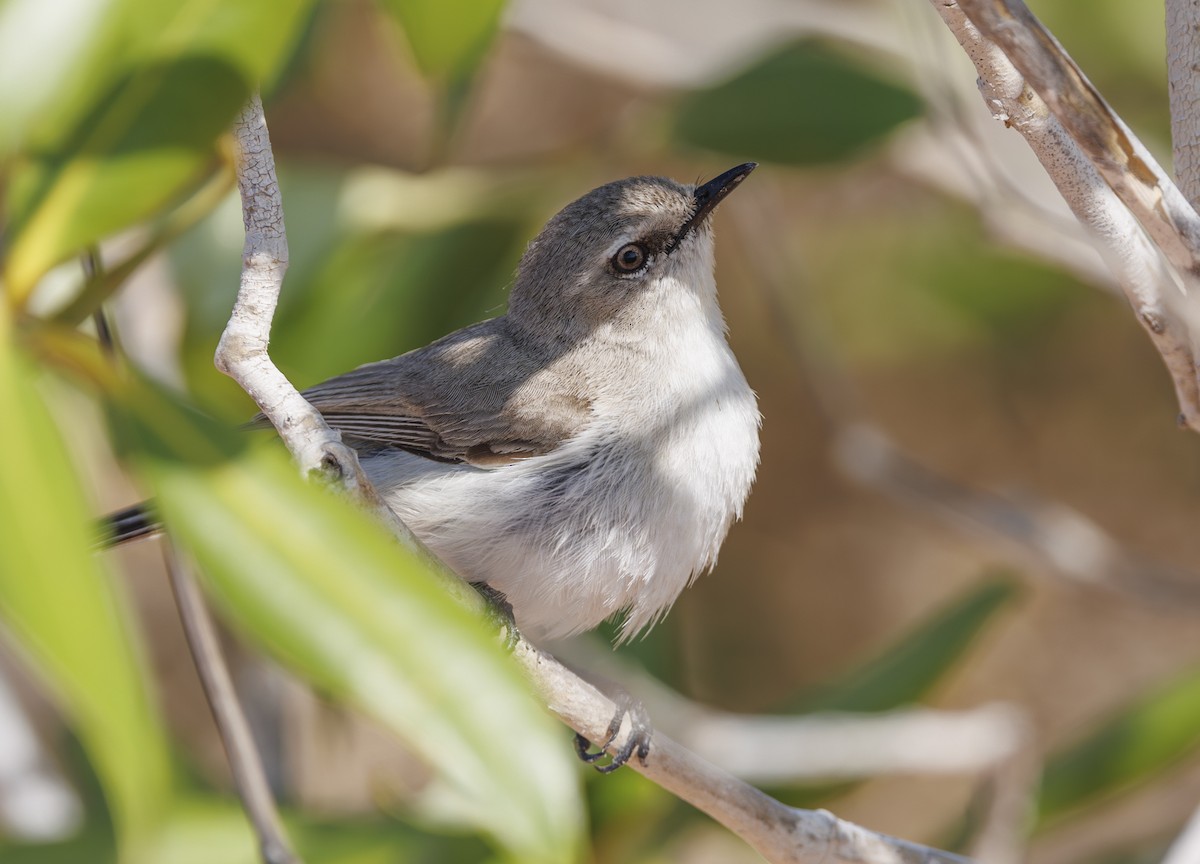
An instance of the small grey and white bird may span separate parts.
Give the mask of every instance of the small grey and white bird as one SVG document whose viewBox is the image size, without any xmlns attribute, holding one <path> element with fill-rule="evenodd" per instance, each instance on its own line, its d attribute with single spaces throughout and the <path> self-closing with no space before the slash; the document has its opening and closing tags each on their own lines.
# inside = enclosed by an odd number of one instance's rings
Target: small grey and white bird
<svg viewBox="0 0 1200 864">
<path fill-rule="evenodd" d="M 687 584 L 712 566 L 732 522 L 740 516 L 759 462 L 759 414 L 754 396 L 729 346 L 715 285 L 712 209 L 757 167 L 747 162 L 697 187 L 658 177 L 635 177 L 600 186 L 567 206 L 532 240 L 519 265 L 506 315 L 470 326 L 396 358 L 364 366 L 304 391 L 307 398 L 358 452 L 366 474 L 413 533 L 459 575 L 505 595 L 521 630 L 535 638 L 559 638 L 592 628 L 622 612 L 624 639 L 660 620 Z M 116 541 L 143 533 L 148 523 L 126 516 L 113 522 Z"/>
</svg>

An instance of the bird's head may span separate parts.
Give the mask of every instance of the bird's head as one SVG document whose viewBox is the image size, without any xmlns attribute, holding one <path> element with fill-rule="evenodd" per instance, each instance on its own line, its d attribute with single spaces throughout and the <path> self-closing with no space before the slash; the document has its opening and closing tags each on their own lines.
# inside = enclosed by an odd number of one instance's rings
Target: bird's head
<svg viewBox="0 0 1200 864">
<path fill-rule="evenodd" d="M 617 315 L 637 298 L 656 303 L 656 295 L 684 292 L 700 293 L 706 302 L 714 296 L 711 212 L 757 165 L 747 162 L 695 187 L 659 177 L 634 177 L 600 186 L 563 208 L 532 241 L 522 259 L 510 300 L 509 316 L 524 332 L 571 342 Z"/>
</svg>

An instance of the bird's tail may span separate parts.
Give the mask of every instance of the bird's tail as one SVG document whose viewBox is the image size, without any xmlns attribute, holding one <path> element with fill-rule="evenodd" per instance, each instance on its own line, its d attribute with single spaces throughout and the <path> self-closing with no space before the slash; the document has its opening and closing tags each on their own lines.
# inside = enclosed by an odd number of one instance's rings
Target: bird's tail
<svg viewBox="0 0 1200 864">
<path fill-rule="evenodd" d="M 132 540 L 157 533 L 162 529 L 162 525 L 154 512 L 151 502 L 144 502 L 107 515 L 99 520 L 97 526 L 95 546 L 100 549 L 112 548 Z"/>
</svg>

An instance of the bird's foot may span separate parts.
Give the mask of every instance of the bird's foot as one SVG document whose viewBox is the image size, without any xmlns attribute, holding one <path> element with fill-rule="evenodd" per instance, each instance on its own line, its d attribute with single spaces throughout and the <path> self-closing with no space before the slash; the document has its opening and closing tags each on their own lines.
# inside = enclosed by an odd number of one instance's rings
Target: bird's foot
<svg viewBox="0 0 1200 864">
<path fill-rule="evenodd" d="M 626 764 L 635 753 L 639 761 L 644 765 L 650 750 L 652 730 L 649 716 L 643 704 L 627 693 L 621 693 L 614 698 L 616 709 L 602 741 L 597 743 L 598 751 L 591 752 L 593 743 L 578 733 L 574 740 L 577 755 L 583 761 L 592 765 L 601 773 L 611 773 Z M 603 765 L 595 764 L 607 754 L 607 749 L 616 738 L 627 716 L 630 722 L 630 730 L 621 748 L 611 755 L 611 760 Z"/>
<path fill-rule="evenodd" d="M 472 587 L 486 600 L 486 618 L 503 636 L 503 644 L 505 649 L 511 653 L 520 642 L 521 636 L 516 624 L 513 608 L 505 594 L 484 583 L 472 583 Z"/>
</svg>

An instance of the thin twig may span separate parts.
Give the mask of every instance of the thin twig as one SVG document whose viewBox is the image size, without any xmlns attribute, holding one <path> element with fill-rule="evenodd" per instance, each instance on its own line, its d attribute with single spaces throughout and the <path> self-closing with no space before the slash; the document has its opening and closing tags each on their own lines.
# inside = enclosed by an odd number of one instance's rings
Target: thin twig
<svg viewBox="0 0 1200 864">
<path fill-rule="evenodd" d="M 1015 705 L 994 703 L 963 710 L 942 710 L 914 706 L 880 713 L 819 712 L 806 714 L 752 715 L 718 710 L 683 696 L 641 668 L 588 639 L 564 646 L 570 666 L 601 674 L 634 693 L 660 727 L 668 730 L 685 747 L 745 781 L 772 785 L 864 779 L 889 773 L 954 775 L 994 772 L 1018 755 L 1029 737 L 1029 721 Z"/>
<path fill-rule="evenodd" d="M 186 639 L 224 748 L 238 794 L 258 839 L 260 854 L 265 864 L 301 864 L 301 859 L 292 851 L 276 808 L 261 760 L 220 649 L 214 626 L 197 583 L 169 540 L 165 549 L 166 565 Z"/>
<path fill-rule="evenodd" d="M 97 305 L 92 314 L 92 318 L 96 331 L 97 339 L 104 353 L 111 359 L 115 358 L 117 354 L 115 339 L 102 305 Z M 86 279 L 89 283 L 97 279 L 102 270 L 99 252 L 95 247 L 91 247 L 82 255 L 81 265 Z"/>
</svg>

